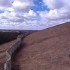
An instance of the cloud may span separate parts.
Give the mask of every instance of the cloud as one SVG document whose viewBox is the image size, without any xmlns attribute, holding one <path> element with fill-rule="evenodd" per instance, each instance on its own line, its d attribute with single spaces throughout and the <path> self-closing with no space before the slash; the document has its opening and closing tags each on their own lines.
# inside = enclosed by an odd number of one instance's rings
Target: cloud
<svg viewBox="0 0 70 70">
<path fill-rule="evenodd" d="M 70 6 L 69 1 L 70 0 L 43 0 L 44 4 L 47 5 L 49 9 L 59 9 L 63 7 L 69 7 Z"/>
<path fill-rule="evenodd" d="M 7 1 L 3 0 L 0 0 L 0 10 L 3 10 L 3 13 L 0 13 L 0 27 L 2 28 L 4 27 L 8 28 L 6 27 L 10 28 L 8 27 L 13 28 L 14 28 L 18 29 L 16 28 L 21 29 L 21 28 L 24 29 L 42 29 L 47 28 L 52 26 L 57 25 L 64 22 L 70 21 L 70 7 L 69 0 L 43 0 L 43 2 L 41 6 L 42 7 L 44 5 L 49 8 L 49 12 L 48 10 L 40 11 L 35 11 L 30 8 L 33 6 L 35 6 L 34 1 L 35 0 L 5 0 Z"/>
<path fill-rule="evenodd" d="M 9 7 L 12 5 L 12 0 L 0 0 L 0 7 L 4 8 Z"/>
<path fill-rule="evenodd" d="M 14 11 L 18 11 L 22 12 L 30 9 L 30 7 L 34 5 L 33 0 L 0 0 L 0 9 L 1 9 L 5 10 L 3 9 L 7 10 L 9 8 L 13 8 Z"/>
<path fill-rule="evenodd" d="M 6 0 L 0 0 L 0 9 L 5 11 L 2 13 L 0 13 L 0 18 L 7 18 L 9 21 L 9 19 L 13 19 L 16 18 L 16 20 L 17 20 L 22 17 L 24 21 L 24 17 L 35 16 L 36 15 L 31 9 L 30 11 L 30 7 L 34 5 L 33 2 L 33 0 L 10 0 L 4 1 Z M 7 8 L 4 7 L 8 6 L 7 7 Z"/>
<path fill-rule="evenodd" d="M 17 11 L 21 12 L 29 10 L 32 5 L 33 7 L 33 0 L 14 0 L 14 2 L 12 4 L 15 11 Z"/>
<path fill-rule="evenodd" d="M 47 15 L 47 18 L 52 19 L 59 19 L 63 18 L 61 19 L 66 18 L 70 18 L 70 7 L 69 0 L 43 0 L 44 3 L 47 7 L 48 5 L 48 7 L 50 10 Z"/>
<path fill-rule="evenodd" d="M 53 9 L 61 8 L 64 4 L 62 1 L 63 0 L 43 0 L 44 3 L 46 3 L 44 4 L 48 6 L 48 8 Z"/>
</svg>

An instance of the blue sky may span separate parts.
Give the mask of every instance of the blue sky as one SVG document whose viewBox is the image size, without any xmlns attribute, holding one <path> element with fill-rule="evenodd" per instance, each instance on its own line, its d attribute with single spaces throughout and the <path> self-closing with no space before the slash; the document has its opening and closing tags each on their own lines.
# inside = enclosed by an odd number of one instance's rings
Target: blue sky
<svg viewBox="0 0 70 70">
<path fill-rule="evenodd" d="M 3 13 L 5 11 L 1 10 L 0 9 L 0 13 Z"/>
<path fill-rule="evenodd" d="M 44 4 L 42 0 L 34 0 L 35 7 L 34 5 L 31 9 L 35 11 L 41 11 L 48 10 L 50 9 L 46 6 Z"/>
<path fill-rule="evenodd" d="M 65 22 L 69 22 L 70 20 L 70 0 L 0 0 L 0 29 L 19 29 L 23 30 L 21 29 L 30 30 L 39 30 L 51 27 L 57 25 L 61 24 Z"/>
<path fill-rule="evenodd" d="M 44 4 L 42 0 L 34 0 L 34 2 L 35 6 L 33 6 L 30 8 L 36 12 L 37 11 L 45 11 L 45 10 L 49 11 L 49 8 L 45 5 Z M 0 13 L 3 13 L 4 12 L 1 8 L 0 11 Z"/>
</svg>

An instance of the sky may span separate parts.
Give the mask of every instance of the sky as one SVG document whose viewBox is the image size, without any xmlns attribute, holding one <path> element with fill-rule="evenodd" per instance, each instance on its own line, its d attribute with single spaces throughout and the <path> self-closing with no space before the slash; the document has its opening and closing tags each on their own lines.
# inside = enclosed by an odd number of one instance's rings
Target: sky
<svg viewBox="0 0 70 70">
<path fill-rule="evenodd" d="M 12 29 L 21 30 L 40 30 L 54 26 L 65 23 L 65 22 L 69 22 L 70 20 L 70 3 L 69 5 L 70 0 L 0 0 L 0 29 L 10 29 L 14 30 Z"/>
</svg>

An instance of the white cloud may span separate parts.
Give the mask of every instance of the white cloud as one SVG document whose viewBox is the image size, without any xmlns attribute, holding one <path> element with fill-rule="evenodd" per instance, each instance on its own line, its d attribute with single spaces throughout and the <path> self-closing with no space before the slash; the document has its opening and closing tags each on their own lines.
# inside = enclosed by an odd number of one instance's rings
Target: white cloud
<svg viewBox="0 0 70 70">
<path fill-rule="evenodd" d="M 3 12 L 5 13 L 1 13 L 0 16 L 0 18 L 7 18 L 8 20 L 14 18 L 12 19 L 18 18 L 15 20 L 19 20 L 17 19 L 22 17 L 24 21 L 24 17 L 35 16 L 36 15 L 31 9 L 30 11 L 30 7 L 34 5 L 33 2 L 33 0 L 10 0 L 4 1 L 6 0 L 0 0 L 0 9 L 5 11 Z M 7 7 L 7 8 L 4 7 L 8 6 Z M 14 21 L 14 20 L 13 19 L 13 21 Z"/>
<path fill-rule="evenodd" d="M 18 28 L 21 29 L 19 28 L 25 29 L 27 28 L 30 29 L 28 28 L 32 29 L 30 28 L 35 29 L 42 29 L 48 27 L 55 26 L 53 25 L 58 25 L 58 24 L 63 22 L 70 21 L 70 7 L 69 0 L 43 0 L 44 4 L 50 9 L 49 11 L 45 10 L 46 11 L 41 11 L 33 12 L 35 11 L 31 10 L 31 8 L 34 4 L 34 2 L 33 1 L 35 0 L 0 0 L 0 10 L 2 10 L 5 12 L 1 13 L 0 14 L 0 27 L 4 27 L 5 25 L 6 29 L 8 25 L 8 29 L 10 25 L 11 28 L 15 27 L 13 28 Z M 1 25 L 2 23 L 3 25 Z"/>
<path fill-rule="evenodd" d="M 25 10 L 25 12 L 30 9 L 31 6 L 33 6 L 33 0 L 14 0 L 14 2 L 12 4 L 15 11 L 20 12 L 24 12 Z"/>
<path fill-rule="evenodd" d="M 70 7 L 69 0 L 44 0 L 42 1 L 46 4 L 44 5 L 47 5 L 50 10 L 47 15 L 47 18 L 52 19 L 59 19 L 63 18 L 61 19 L 66 18 L 70 18 Z"/>
<path fill-rule="evenodd" d="M 22 16 L 28 18 L 37 16 L 37 15 L 33 10 L 29 10 L 28 12 L 22 14 Z"/>
<path fill-rule="evenodd" d="M 47 4 L 48 8 L 53 9 L 60 8 L 64 5 L 62 1 L 63 0 L 43 0 L 46 6 Z"/>
<path fill-rule="evenodd" d="M 0 0 L 0 7 L 8 7 L 12 5 L 12 0 Z"/>
</svg>

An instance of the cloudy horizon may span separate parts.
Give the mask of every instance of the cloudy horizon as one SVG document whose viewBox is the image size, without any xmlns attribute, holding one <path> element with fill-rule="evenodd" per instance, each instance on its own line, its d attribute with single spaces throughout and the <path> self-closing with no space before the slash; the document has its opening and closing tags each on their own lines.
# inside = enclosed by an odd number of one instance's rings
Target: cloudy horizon
<svg viewBox="0 0 70 70">
<path fill-rule="evenodd" d="M 39 30 L 51 27 L 57 25 L 61 24 L 65 22 L 70 22 L 70 7 L 69 0 L 0 0 L 0 29 L 15 29 L 24 30 L 22 29 L 27 30 Z"/>
</svg>

